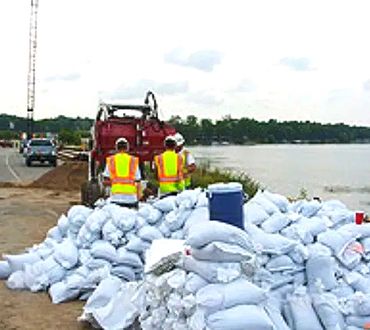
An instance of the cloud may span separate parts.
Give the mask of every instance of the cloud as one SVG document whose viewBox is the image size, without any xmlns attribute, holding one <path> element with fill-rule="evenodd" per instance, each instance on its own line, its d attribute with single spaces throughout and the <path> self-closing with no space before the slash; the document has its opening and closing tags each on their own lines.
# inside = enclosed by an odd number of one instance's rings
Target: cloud
<svg viewBox="0 0 370 330">
<path fill-rule="evenodd" d="M 204 106 L 215 106 L 220 105 L 225 101 L 221 98 L 216 96 L 209 93 L 205 91 L 197 91 L 199 92 L 190 93 L 186 98 L 187 101 L 193 103 Z"/>
<path fill-rule="evenodd" d="M 363 89 L 368 92 L 370 92 L 370 79 L 366 81 L 363 83 Z"/>
<path fill-rule="evenodd" d="M 247 79 L 243 79 L 245 80 L 240 81 L 238 85 L 232 90 L 232 92 L 243 93 L 247 93 L 252 92 L 256 90 L 256 88 L 255 84 L 251 81 Z"/>
<path fill-rule="evenodd" d="M 60 74 L 48 77 L 44 80 L 48 82 L 65 81 L 75 81 L 80 79 L 81 77 L 82 76 L 78 73 L 69 73 L 71 74 L 60 75 Z"/>
<path fill-rule="evenodd" d="M 183 49 L 177 48 L 164 55 L 164 60 L 168 63 L 174 64 L 187 67 L 192 67 L 205 72 L 212 72 L 215 66 L 221 63 L 222 58 L 222 54 L 218 51 L 214 50 L 201 50 L 190 54 L 186 54 Z"/>
<path fill-rule="evenodd" d="M 309 71 L 313 70 L 311 63 L 309 59 L 304 57 L 285 57 L 280 60 L 280 64 L 284 65 L 288 67 L 293 70 L 298 71 Z"/>
<path fill-rule="evenodd" d="M 114 99 L 131 99 L 144 98 L 148 90 L 158 93 L 162 95 L 174 95 L 184 93 L 188 91 L 189 87 L 187 81 L 169 82 L 156 82 L 152 80 L 138 80 L 134 85 L 128 86 L 124 84 L 119 87 L 113 92 L 108 94 L 107 96 Z"/>
</svg>

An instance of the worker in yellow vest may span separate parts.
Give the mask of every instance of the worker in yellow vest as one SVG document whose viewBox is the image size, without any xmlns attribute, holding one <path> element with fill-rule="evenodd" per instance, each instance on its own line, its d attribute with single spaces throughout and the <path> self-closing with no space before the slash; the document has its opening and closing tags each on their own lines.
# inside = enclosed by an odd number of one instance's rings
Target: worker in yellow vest
<svg viewBox="0 0 370 330">
<path fill-rule="evenodd" d="M 185 140 L 183 136 L 179 133 L 176 133 L 174 136 L 176 140 L 177 146 L 176 151 L 182 156 L 183 160 L 183 170 L 185 189 L 189 189 L 191 186 L 191 175 L 196 169 L 195 159 L 194 158 L 188 149 L 184 147 Z"/>
<path fill-rule="evenodd" d="M 159 194 L 161 197 L 169 195 L 173 195 L 184 190 L 183 169 L 183 163 L 182 156 L 176 153 L 176 147 L 177 145 L 174 136 L 167 136 L 164 142 L 164 144 L 166 151 L 161 154 L 154 157 L 157 177 L 159 184 Z"/>
<path fill-rule="evenodd" d="M 110 185 L 111 189 L 111 193 L 110 202 L 123 206 L 137 209 L 139 197 L 141 175 L 139 167 L 139 159 L 129 154 L 128 155 L 129 145 L 127 139 L 122 137 L 116 140 L 116 147 L 117 153 L 111 156 L 106 158 L 106 166 L 103 175 L 105 178 L 104 185 Z"/>
</svg>

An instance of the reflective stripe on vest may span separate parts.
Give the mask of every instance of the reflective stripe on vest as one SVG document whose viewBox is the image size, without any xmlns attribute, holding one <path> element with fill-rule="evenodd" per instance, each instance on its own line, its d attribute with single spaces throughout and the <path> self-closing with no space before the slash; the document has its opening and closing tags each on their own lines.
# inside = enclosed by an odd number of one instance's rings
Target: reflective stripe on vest
<svg viewBox="0 0 370 330">
<path fill-rule="evenodd" d="M 160 190 L 162 193 L 175 192 L 182 191 L 184 187 L 183 178 L 183 163 L 182 156 L 178 154 L 174 151 L 169 150 L 155 157 L 155 161 L 157 168 L 158 178 L 160 186 Z"/>
<path fill-rule="evenodd" d="M 134 157 L 126 153 L 119 153 L 113 156 L 112 156 L 107 159 L 108 169 L 110 174 L 111 186 L 111 190 L 112 194 L 137 195 L 137 187 L 135 183 L 135 178 L 139 162 L 137 157 Z"/>
</svg>

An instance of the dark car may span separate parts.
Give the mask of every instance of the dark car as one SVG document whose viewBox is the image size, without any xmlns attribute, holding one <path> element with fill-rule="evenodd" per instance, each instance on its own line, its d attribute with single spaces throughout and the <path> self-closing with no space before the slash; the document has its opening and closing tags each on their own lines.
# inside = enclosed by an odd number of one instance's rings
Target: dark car
<svg viewBox="0 0 370 330">
<path fill-rule="evenodd" d="M 52 141 L 48 139 L 31 139 L 27 146 L 27 150 L 25 154 L 25 160 L 27 166 L 31 166 L 33 161 L 38 161 L 42 163 L 47 162 L 53 166 L 57 166 L 57 153 L 56 148 Z"/>
</svg>

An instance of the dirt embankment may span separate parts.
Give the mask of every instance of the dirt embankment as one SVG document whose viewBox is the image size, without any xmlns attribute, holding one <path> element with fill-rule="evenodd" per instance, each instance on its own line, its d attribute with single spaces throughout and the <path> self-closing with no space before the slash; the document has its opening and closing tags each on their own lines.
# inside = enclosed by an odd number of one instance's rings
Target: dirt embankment
<svg viewBox="0 0 370 330">
<path fill-rule="evenodd" d="M 53 191 L 41 189 L 0 188 L 0 255 L 4 253 L 14 254 L 22 252 L 26 248 L 43 241 L 48 230 L 55 225 L 60 215 L 67 212 L 71 205 L 79 201 L 79 193 L 71 191 Z M 88 329 L 85 325 L 79 324 L 75 319 L 81 314 L 83 303 L 78 301 L 59 305 L 53 305 L 47 293 L 32 293 L 23 291 L 19 292 L 7 289 L 4 281 L 0 281 L 0 330 L 33 330 Z"/>
</svg>

